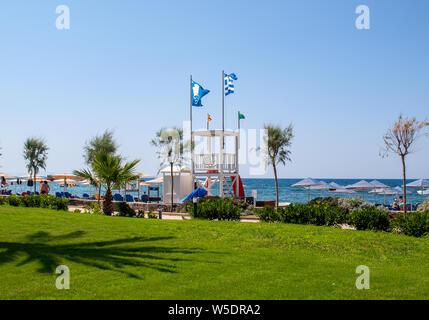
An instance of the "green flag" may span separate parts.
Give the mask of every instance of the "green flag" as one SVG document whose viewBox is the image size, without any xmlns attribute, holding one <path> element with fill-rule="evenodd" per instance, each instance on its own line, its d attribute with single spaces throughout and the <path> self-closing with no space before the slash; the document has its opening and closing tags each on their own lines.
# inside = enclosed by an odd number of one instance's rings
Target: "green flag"
<svg viewBox="0 0 429 320">
<path fill-rule="evenodd" d="M 245 116 L 241 113 L 239 111 L 239 117 L 240 121 L 241 119 L 245 119 Z"/>
</svg>

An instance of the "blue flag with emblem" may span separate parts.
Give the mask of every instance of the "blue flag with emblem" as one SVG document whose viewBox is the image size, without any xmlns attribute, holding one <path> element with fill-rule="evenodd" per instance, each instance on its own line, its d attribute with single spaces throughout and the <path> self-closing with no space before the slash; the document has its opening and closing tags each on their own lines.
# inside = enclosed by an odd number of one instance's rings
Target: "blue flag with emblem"
<svg viewBox="0 0 429 320">
<path fill-rule="evenodd" d="M 227 96 L 230 94 L 234 93 L 235 89 L 234 90 L 234 85 L 233 81 L 236 80 L 238 80 L 238 78 L 235 73 L 230 73 L 232 74 L 225 74 L 224 84 L 224 88 L 225 96 Z"/>
<path fill-rule="evenodd" d="M 195 81 L 192 81 L 192 106 L 198 107 L 202 107 L 203 106 L 201 102 L 202 98 L 210 92 L 210 90 L 207 90 L 205 89 Z"/>
</svg>

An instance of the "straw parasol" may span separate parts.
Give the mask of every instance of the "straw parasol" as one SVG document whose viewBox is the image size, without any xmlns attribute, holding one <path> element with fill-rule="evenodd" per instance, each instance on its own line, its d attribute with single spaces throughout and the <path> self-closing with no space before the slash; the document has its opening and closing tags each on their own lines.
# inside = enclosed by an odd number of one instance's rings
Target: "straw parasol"
<svg viewBox="0 0 429 320">
<path fill-rule="evenodd" d="M 310 201 L 310 189 L 307 187 L 320 186 L 325 184 L 327 183 L 319 181 L 311 178 L 307 178 L 302 180 L 297 183 L 292 185 L 292 187 L 300 187 L 307 188 L 308 190 L 308 201 Z"/>
<path fill-rule="evenodd" d="M 389 189 L 390 187 L 385 184 L 384 184 L 377 180 L 374 180 L 369 183 L 372 185 L 373 185 L 375 190 L 385 189 Z M 373 192 L 374 194 L 374 199 L 376 205 L 376 200 L 377 192 Z"/>
<path fill-rule="evenodd" d="M 421 189 L 421 191 L 422 191 L 429 188 L 429 179 L 420 179 L 406 185 L 407 188 Z M 423 201 L 423 193 L 419 193 L 422 195 L 422 203 Z"/>
<path fill-rule="evenodd" d="M 356 192 L 350 189 L 347 189 L 343 187 L 344 188 L 339 188 L 334 190 L 330 190 L 330 192 L 334 193 L 343 194 L 349 194 L 349 199 L 350 197 L 350 195 L 356 193 Z"/>
<path fill-rule="evenodd" d="M 57 174 L 50 176 L 55 180 L 53 181 L 64 180 L 62 181 L 64 184 L 64 191 L 68 190 L 67 189 L 67 185 L 68 181 L 72 180 L 72 183 L 78 183 L 76 182 L 81 181 L 83 180 L 79 177 L 72 174 Z"/>
<path fill-rule="evenodd" d="M 7 180 L 14 179 L 17 177 L 15 176 L 4 173 L 0 173 L 0 178 L 3 177 Z"/>
<path fill-rule="evenodd" d="M 144 183 L 151 185 L 158 185 L 163 184 L 163 179 L 161 176 L 160 178 L 153 179 L 153 180 L 147 181 Z"/>
<path fill-rule="evenodd" d="M 345 187 L 347 189 L 362 191 L 363 195 L 363 199 L 365 200 L 365 191 L 372 190 L 374 189 L 374 185 L 373 185 L 365 180 L 362 180 L 356 183 Z"/>
</svg>

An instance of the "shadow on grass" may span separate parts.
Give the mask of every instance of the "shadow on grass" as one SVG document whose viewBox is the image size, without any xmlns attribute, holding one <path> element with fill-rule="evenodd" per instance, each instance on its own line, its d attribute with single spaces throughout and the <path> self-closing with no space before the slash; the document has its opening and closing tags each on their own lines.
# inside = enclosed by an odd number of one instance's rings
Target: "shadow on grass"
<svg viewBox="0 0 429 320">
<path fill-rule="evenodd" d="M 42 273 L 53 273 L 58 265 L 65 264 L 65 260 L 105 270 L 110 270 L 126 274 L 131 277 L 140 279 L 141 277 L 134 273 L 122 269 L 128 266 L 139 268 L 147 268 L 169 273 L 176 273 L 176 267 L 173 262 L 186 261 L 190 261 L 189 259 L 179 258 L 185 254 L 195 254 L 202 251 L 197 248 L 188 248 L 148 245 L 142 245 L 158 241 L 175 239 L 172 237 L 150 237 L 152 238 L 139 237 L 120 239 L 108 241 L 90 242 L 83 242 L 68 244 L 62 244 L 54 243 L 59 241 L 79 238 L 86 233 L 82 231 L 77 231 L 72 233 L 56 236 L 50 234 L 45 232 L 38 232 L 26 237 L 26 241 L 21 243 L 13 242 L 0 242 L 0 265 L 12 262 L 20 258 L 23 254 L 27 256 L 23 261 L 18 263 L 17 266 L 21 266 L 31 262 L 38 261 L 42 266 L 37 270 Z"/>
</svg>

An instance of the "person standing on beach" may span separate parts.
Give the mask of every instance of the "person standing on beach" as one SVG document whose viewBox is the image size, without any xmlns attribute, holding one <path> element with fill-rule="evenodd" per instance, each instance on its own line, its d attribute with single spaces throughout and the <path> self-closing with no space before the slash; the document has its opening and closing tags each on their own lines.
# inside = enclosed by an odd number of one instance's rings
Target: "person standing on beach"
<svg viewBox="0 0 429 320">
<path fill-rule="evenodd" d="M 43 195 L 49 195 L 50 188 L 47 181 L 45 181 L 41 183 L 40 189 L 40 193 Z"/>
</svg>

